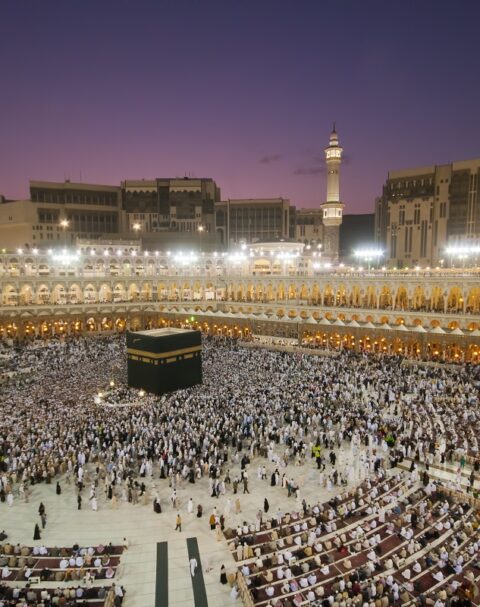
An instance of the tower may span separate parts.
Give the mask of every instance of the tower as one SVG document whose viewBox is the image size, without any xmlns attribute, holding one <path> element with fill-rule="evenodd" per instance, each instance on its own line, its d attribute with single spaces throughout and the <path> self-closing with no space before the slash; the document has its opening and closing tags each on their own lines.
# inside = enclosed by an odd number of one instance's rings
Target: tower
<svg viewBox="0 0 480 607">
<path fill-rule="evenodd" d="M 339 233 L 344 205 L 340 200 L 339 187 L 339 175 L 343 149 L 339 144 L 334 122 L 333 127 L 329 140 L 329 145 L 324 149 L 327 169 L 327 195 L 326 202 L 321 203 L 323 228 L 323 252 L 325 256 L 338 261 L 339 253 Z"/>
</svg>

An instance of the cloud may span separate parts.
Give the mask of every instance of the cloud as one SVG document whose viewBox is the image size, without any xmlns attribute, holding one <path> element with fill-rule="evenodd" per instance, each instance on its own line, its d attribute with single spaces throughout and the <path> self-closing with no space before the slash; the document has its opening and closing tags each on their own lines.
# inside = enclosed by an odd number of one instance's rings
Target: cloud
<svg viewBox="0 0 480 607">
<path fill-rule="evenodd" d="M 294 170 L 293 173 L 295 175 L 303 175 L 301 176 L 310 175 L 315 175 L 322 174 L 326 171 L 324 166 L 306 166 L 304 167 L 300 167 Z"/>
<path fill-rule="evenodd" d="M 264 156 L 260 158 L 259 163 L 262 164 L 267 164 L 278 161 L 282 158 L 282 155 L 277 153 L 278 154 L 274 154 L 264 155 Z"/>
<path fill-rule="evenodd" d="M 310 156 L 310 159 L 304 164 L 293 171 L 293 175 L 307 176 L 318 175 L 326 173 L 325 159 L 323 156 L 316 154 Z M 342 163 L 345 165 L 349 165 L 352 160 L 352 156 L 348 154 L 344 154 L 342 157 Z"/>
</svg>

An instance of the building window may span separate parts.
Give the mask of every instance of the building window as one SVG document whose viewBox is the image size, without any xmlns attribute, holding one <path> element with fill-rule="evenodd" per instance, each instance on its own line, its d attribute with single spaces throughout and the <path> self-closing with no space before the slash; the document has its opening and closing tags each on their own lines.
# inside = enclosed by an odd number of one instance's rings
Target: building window
<svg viewBox="0 0 480 607">
<path fill-rule="evenodd" d="M 414 210 L 414 224 L 417 225 L 420 223 L 420 205 L 418 204 L 416 204 Z"/>
<path fill-rule="evenodd" d="M 396 258 L 397 252 L 397 237 L 396 233 L 392 233 L 391 236 L 391 253 L 390 257 L 392 258 Z"/>
<path fill-rule="evenodd" d="M 420 256 L 424 258 L 426 257 L 427 249 L 427 222 L 428 221 L 424 220 L 421 223 L 421 239 Z"/>
</svg>

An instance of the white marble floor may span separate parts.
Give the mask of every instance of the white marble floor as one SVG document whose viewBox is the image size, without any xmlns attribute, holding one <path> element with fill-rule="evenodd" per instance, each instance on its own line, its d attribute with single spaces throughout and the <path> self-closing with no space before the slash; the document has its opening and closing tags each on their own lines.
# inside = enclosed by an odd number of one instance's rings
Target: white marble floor
<svg viewBox="0 0 480 607">
<path fill-rule="evenodd" d="M 17 497 L 11 509 L 4 503 L 0 504 L 0 529 L 5 528 L 11 542 L 32 545 L 43 543 L 48 546 L 71 545 L 76 542 L 82 545 L 94 545 L 111 542 L 119 545 L 125 536 L 131 545 L 122 557 L 120 569 L 114 582 L 122 584 L 127 592 L 123 607 L 154 607 L 156 579 L 156 543 L 168 541 L 168 604 L 175 607 L 194 606 L 192 583 L 189 571 L 186 538 L 197 537 L 203 568 L 208 564 L 212 567 L 211 573 L 203 571 L 209 607 L 221 607 L 233 604 L 230 598 L 230 588 L 219 583 L 220 566 L 224 563 L 228 571 L 235 571 L 235 564 L 225 540 L 217 541 L 208 524 L 208 518 L 214 506 L 222 513 L 228 498 L 234 497 L 231 487 L 227 488 L 227 494 L 217 499 L 209 496 L 208 479 L 204 478 L 194 484 L 185 483 L 177 489 L 178 507 L 183 519 L 182 532 L 174 532 L 176 509 L 172 509 L 169 499 L 171 492 L 167 481 L 156 478 L 154 482 L 160 494 L 163 512 L 155 515 L 151 505 L 120 503 L 114 511 L 103 497 L 103 490 L 99 490 L 99 508 L 97 512 L 91 511 L 85 494 L 83 509 L 78 512 L 75 490 L 62 479 L 62 495 L 56 496 L 55 485 L 34 485 L 28 505 Z M 270 504 L 270 514 L 276 512 L 278 507 L 284 512 L 300 507 L 294 497 L 288 498 L 285 489 L 270 486 L 270 476 L 276 467 L 264 458 L 254 458 L 249 468 L 250 494 L 243 495 L 243 486 L 238 487 L 242 510 L 239 515 L 232 514 L 227 518 L 226 526 L 233 526 L 244 520 L 254 522 L 257 509 L 262 509 L 265 496 Z M 341 491 L 342 487 L 335 487 L 329 492 L 318 484 L 318 473 L 313 459 L 308 458 L 303 466 L 288 466 L 284 471 L 301 485 L 301 498 L 305 497 L 307 503 L 326 499 Z M 41 500 L 45 505 L 49 521 L 40 542 L 33 542 L 34 524 L 39 521 L 38 508 Z M 187 513 L 187 502 L 191 496 L 195 506 L 202 503 L 204 516 L 200 519 Z M 336 468 L 342 470 L 345 461 L 352 461 L 350 451 L 337 450 L 339 461 Z M 263 481 L 257 478 L 257 465 L 267 465 L 267 480 Z M 241 467 L 231 464 L 230 469 L 232 478 Z M 358 470 L 358 479 L 365 474 Z"/>
</svg>

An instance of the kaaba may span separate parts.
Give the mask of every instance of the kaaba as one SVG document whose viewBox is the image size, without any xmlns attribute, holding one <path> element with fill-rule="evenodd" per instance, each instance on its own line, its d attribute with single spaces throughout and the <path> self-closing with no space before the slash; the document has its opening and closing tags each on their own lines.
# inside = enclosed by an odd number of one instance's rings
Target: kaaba
<svg viewBox="0 0 480 607">
<path fill-rule="evenodd" d="M 202 383 L 201 335 L 200 331 L 172 328 L 166 328 L 132 332 L 127 332 L 127 353 L 128 385 L 158 395 L 193 386 Z"/>
</svg>

